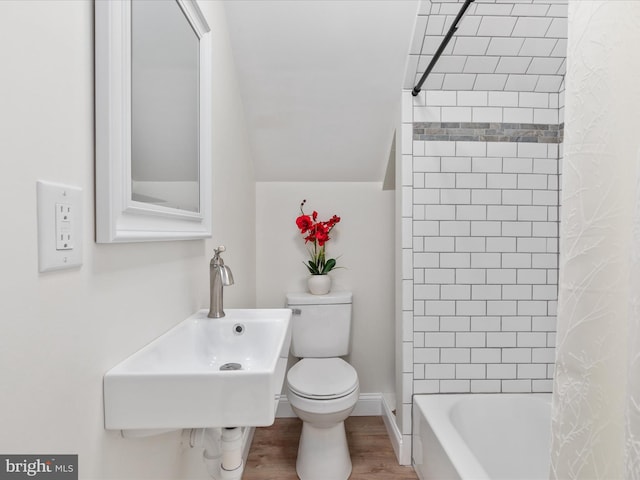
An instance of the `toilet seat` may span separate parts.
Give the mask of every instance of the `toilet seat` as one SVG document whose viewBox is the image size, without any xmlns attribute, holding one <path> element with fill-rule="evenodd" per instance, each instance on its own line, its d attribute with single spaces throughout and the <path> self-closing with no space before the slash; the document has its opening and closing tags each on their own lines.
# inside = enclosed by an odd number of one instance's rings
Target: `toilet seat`
<svg viewBox="0 0 640 480">
<path fill-rule="evenodd" d="M 358 378 L 356 370 L 349 364 L 340 358 L 334 357 L 330 358 L 303 358 L 290 369 L 287 374 L 287 381 L 290 391 L 300 397 L 315 400 L 330 400 L 344 397 L 354 392 L 358 387 Z"/>
</svg>

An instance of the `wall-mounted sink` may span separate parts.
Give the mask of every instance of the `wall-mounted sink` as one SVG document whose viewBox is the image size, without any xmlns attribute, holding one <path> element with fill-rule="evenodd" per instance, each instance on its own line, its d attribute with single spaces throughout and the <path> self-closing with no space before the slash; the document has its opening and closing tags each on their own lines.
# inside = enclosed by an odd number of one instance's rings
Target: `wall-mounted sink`
<svg viewBox="0 0 640 480">
<path fill-rule="evenodd" d="M 291 309 L 226 309 L 224 318 L 207 318 L 207 310 L 200 311 L 185 320 L 107 372 L 104 379 L 105 428 L 125 430 L 170 429 L 217 427 L 264 426 L 272 424 L 285 373 L 291 336 Z"/>
</svg>

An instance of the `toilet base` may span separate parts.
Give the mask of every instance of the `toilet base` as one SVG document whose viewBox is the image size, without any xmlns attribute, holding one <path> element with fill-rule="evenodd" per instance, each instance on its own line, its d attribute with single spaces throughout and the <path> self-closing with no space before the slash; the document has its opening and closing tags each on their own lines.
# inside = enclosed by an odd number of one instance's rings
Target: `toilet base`
<svg viewBox="0 0 640 480">
<path fill-rule="evenodd" d="M 352 466 L 345 431 L 344 422 L 342 421 L 331 426 L 315 426 L 307 422 L 303 422 L 302 431 L 300 439 L 296 464 L 296 470 L 300 480 L 347 480 L 351 474 Z"/>
</svg>

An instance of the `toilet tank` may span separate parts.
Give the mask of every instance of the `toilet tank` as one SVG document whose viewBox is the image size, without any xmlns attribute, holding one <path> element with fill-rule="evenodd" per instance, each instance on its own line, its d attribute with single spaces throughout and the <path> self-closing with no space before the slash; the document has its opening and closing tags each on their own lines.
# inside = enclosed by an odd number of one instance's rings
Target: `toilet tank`
<svg viewBox="0 0 640 480">
<path fill-rule="evenodd" d="M 352 292 L 339 291 L 323 295 L 314 295 L 307 293 L 287 293 L 287 307 L 293 309 L 292 326 L 291 355 L 301 358 L 311 358 L 336 357 L 347 355 L 350 350 L 351 322 L 352 314 Z"/>
</svg>

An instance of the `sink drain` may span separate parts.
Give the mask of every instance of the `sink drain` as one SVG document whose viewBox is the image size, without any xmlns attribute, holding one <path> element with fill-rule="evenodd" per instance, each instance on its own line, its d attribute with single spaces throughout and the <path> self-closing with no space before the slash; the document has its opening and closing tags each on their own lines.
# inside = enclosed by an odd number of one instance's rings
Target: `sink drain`
<svg viewBox="0 0 640 480">
<path fill-rule="evenodd" d="M 227 363 L 220 366 L 219 370 L 223 371 L 234 370 L 241 370 L 243 366 L 239 363 Z"/>
<path fill-rule="evenodd" d="M 233 326 L 233 331 L 235 335 L 241 335 L 243 334 L 245 330 L 245 326 L 242 324 L 238 323 Z"/>
</svg>

